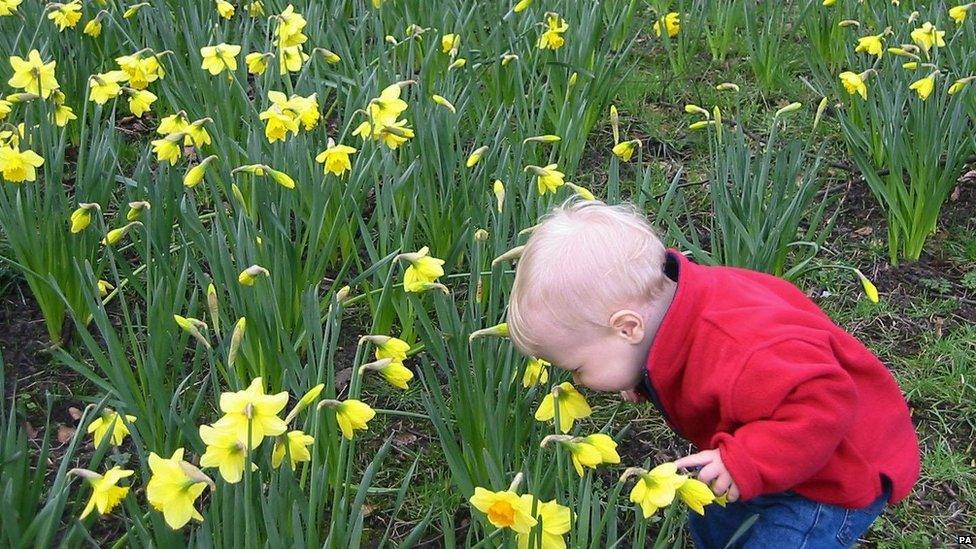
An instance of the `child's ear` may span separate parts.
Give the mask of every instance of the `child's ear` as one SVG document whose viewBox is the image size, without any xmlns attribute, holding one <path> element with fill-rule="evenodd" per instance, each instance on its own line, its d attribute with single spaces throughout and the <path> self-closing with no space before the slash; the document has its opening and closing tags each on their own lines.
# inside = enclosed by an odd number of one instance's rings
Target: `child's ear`
<svg viewBox="0 0 976 549">
<path fill-rule="evenodd" d="M 644 334 L 644 324 L 643 319 L 640 314 L 632 310 L 626 309 L 614 312 L 610 319 L 610 325 L 614 332 L 622 337 L 629 343 L 638 343 L 643 340 Z"/>
</svg>

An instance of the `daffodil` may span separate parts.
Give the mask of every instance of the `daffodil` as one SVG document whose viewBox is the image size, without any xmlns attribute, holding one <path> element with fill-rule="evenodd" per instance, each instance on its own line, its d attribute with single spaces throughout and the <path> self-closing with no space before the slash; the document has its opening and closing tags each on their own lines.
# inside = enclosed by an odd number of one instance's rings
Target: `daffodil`
<svg viewBox="0 0 976 549">
<path fill-rule="evenodd" d="M 146 486 L 146 497 L 151 506 L 162 513 L 168 526 L 175 530 L 179 529 L 192 519 L 202 521 L 203 517 L 194 506 L 195 501 L 210 483 L 209 479 L 190 464 L 183 460 L 184 449 L 180 448 L 168 459 L 162 458 L 154 452 L 150 453 L 148 461 L 152 476 Z"/>
<path fill-rule="evenodd" d="M 235 9 L 233 5 L 225 0 L 216 0 L 216 9 L 221 18 L 229 19 L 235 14 Z"/>
<path fill-rule="evenodd" d="M 338 176 L 342 175 L 351 168 L 350 155 L 356 153 L 358 149 L 342 144 L 330 144 L 327 148 L 318 154 L 315 159 L 318 162 L 323 164 L 324 171 L 327 173 L 332 173 Z"/>
<path fill-rule="evenodd" d="M 541 549 L 565 549 L 566 545 L 564 537 L 570 530 L 572 512 L 568 507 L 561 505 L 554 500 L 546 502 L 535 502 L 533 495 L 525 494 L 520 496 L 520 501 L 522 508 L 529 509 L 530 513 L 534 502 L 535 504 L 535 518 L 541 522 L 541 538 L 534 543 L 541 543 Z M 519 549 L 529 549 L 532 536 L 531 534 L 516 533 Z M 532 544 L 531 548 L 535 549 L 540 546 Z"/>
<path fill-rule="evenodd" d="M 97 288 L 99 293 L 99 297 L 103 298 L 107 296 L 111 290 L 115 290 L 115 286 L 105 280 L 100 279 L 96 283 Z"/>
<path fill-rule="evenodd" d="M 128 78 L 128 86 L 134 89 L 139 90 L 145 89 L 149 84 L 163 78 L 166 73 L 158 58 L 155 54 L 143 57 L 141 51 L 134 54 L 122 56 L 115 59 L 121 70 L 127 74 Z"/>
<path fill-rule="evenodd" d="M 86 505 L 79 518 L 84 520 L 93 510 L 98 509 L 99 515 L 104 516 L 111 512 L 127 495 L 130 488 L 117 486 L 119 481 L 133 475 L 135 471 L 122 469 L 116 465 L 110 469 L 103 475 L 83 469 L 72 469 L 69 473 L 83 477 L 91 486 L 93 491 Z"/>
<path fill-rule="evenodd" d="M 228 428 L 217 428 L 207 425 L 201 425 L 199 429 L 199 434 L 207 449 L 200 459 L 200 466 L 206 468 L 217 467 L 222 477 L 227 482 L 233 484 L 241 480 L 246 463 L 248 454 L 246 441 L 242 440 L 241 433 L 232 427 Z M 261 443 L 261 438 L 256 438 L 251 446 L 256 447 Z"/>
<path fill-rule="evenodd" d="M 110 230 L 102 240 L 102 245 L 112 246 L 116 245 L 123 238 L 136 226 L 142 226 L 142 222 L 134 221 L 127 224 L 120 228 Z"/>
<path fill-rule="evenodd" d="M 261 75 L 267 70 L 269 56 L 274 56 L 271 54 L 267 54 L 259 52 L 253 52 L 245 55 L 245 63 L 250 74 Z"/>
<path fill-rule="evenodd" d="M 392 360 L 401 362 L 406 360 L 408 351 L 410 350 L 410 345 L 406 342 L 400 339 L 394 337 L 382 335 L 368 335 L 361 338 L 362 341 L 368 341 L 374 344 L 376 348 L 374 354 L 377 360 L 388 358 Z"/>
<path fill-rule="evenodd" d="M 287 430 L 287 426 L 278 415 L 288 402 L 288 393 L 265 394 L 261 377 L 256 377 L 246 389 L 234 392 L 222 392 L 219 401 L 219 406 L 224 415 L 213 426 L 218 429 L 227 429 L 237 433 L 240 440 L 248 441 L 255 447 L 266 436 L 274 436 L 282 434 Z"/>
<path fill-rule="evenodd" d="M 112 445 L 118 446 L 122 444 L 129 431 L 119 414 L 109 408 L 104 408 L 100 416 L 91 422 L 88 427 L 87 432 L 93 434 L 93 441 L 96 446 L 101 445 L 106 439 L 110 437 Z M 131 415 L 126 415 L 124 420 L 131 424 L 135 422 L 137 418 Z"/>
<path fill-rule="evenodd" d="M 184 176 L 183 181 L 183 185 L 189 188 L 193 188 L 201 182 L 205 176 L 208 165 L 218 157 L 211 155 L 204 159 L 198 164 L 189 169 Z"/>
<path fill-rule="evenodd" d="M 963 90 L 968 84 L 974 80 L 976 80 L 976 76 L 971 76 L 967 77 L 958 79 L 949 87 L 948 92 L 951 96 Z"/>
<path fill-rule="evenodd" d="M 879 303 L 879 294 L 875 285 L 859 270 L 855 270 L 864 291 L 869 300 L 873 303 Z"/>
<path fill-rule="evenodd" d="M 279 74 L 284 75 L 292 72 L 296 72 L 300 70 L 303 64 L 309 57 L 303 50 L 302 45 L 297 45 L 279 49 Z"/>
<path fill-rule="evenodd" d="M 835 5 L 837 0 L 823 0 L 822 2 L 822 6 L 826 7 L 830 7 L 834 5 Z"/>
<path fill-rule="evenodd" d="M 0 0 L 0 17 L 10 16 L 17 13 L 17 7 L 21 4 L 23 0 Z"/>
<path fill-rule="evenodd" d="M 582 438 L 584 443 L 591 445 L 599 451 L 601 456 L 601 462 L 607 464 L 616 464 L 620 463 L 620 457 L 616 450 L 617 444 L 609 435 L 602 433 L 595 433 Z"/>
<path fill-rule="evenodd" d="M 182 132 L 171 134 L 161 139 L 151 140 L 152 150 L 156 153 L 158 162 L 165 161 L 172 165 L 176 164 L 181 155 L 182 149 L 180 142 L 186 134 Z"/>
<path fill-rule="evenodd" d="M 246 7 L 249 16 L 253 18 L 260 17 L 265 15 L 265 10 L 263 4 L 260 0 L 256 0 L 247 4 Z"/>
<path fill-rule="evenodd" d="M 925 22 L 921 27 L 914 29 L 911 33 L 912 40 L 919 46 L 920 46 L 927 56 L 932 47 L 944 47 L 946 44 L 944 39 L 945 31 L 940 31 L 931 22 Z"/>
<path fill-rule="evenodd" d="M 917 93 L 918 97 L 924 100 L 928 98 L 934 90 L 935 84 L 935 73 L 917 80 L 910 85 L 909 89 L 913 90 Z"/>
<path fill-rule="evenodd" d="M 976 6 L 976 3 L 969 3 L 967 4 L 961 5 L 950 8 L 948 12 L 949 15 L 957 25 L 961 25 L 965 20 L 967 16 L 968 10 L 975 6 Z"/>
<path fill-rule="evenodd" d="M 613 154 L 621 160 L 625 162 L 629 162 L 633 156 L 636 148 L 641 146 L 641 140 L 631 140 L 622 142 L 614 146 L 612 150 Z"/>
<path fill-rule="evenodd" d="M 0 98 L 0 120 L 3 120 L 12 110 L 13 104 L 9 101 Z"/>
<path fill-rule="evenodd" d="M 101 211 L 98 203 L 80 203 L 78 208 L 70 215 L 70 232 L 74 234 L 78 233 L 88 227 L 92 219 L 91 210 Z"/>
<path fill-rule="evenodd" d="M 355 399 L 349 399 L 344 401 L 330 400 L 324 400 L 318 404 L 318 408 L 329 407 L 334 409 L 336 414 L 336 419 L 342 433 L 345 438 L 351 440 L 356 430 L 368 430 L 368 422 L 375 416 L 376 412 L 367 404 Z"/>
<path fill-rule="evenodd" d="M 81 18 L 81 1 L 74 1 L 66 4 L 54 4 L 54 9 L 46 16 L 49 20 L 53 21 L 61 32 L 69 28 L 73 28 Z"/>
<path fill-rule="evenodd" d="M 297 134 L 299 130 L 299 119 L 292 113 L 286 113 L 276 106 L 272 106 L 259 114 L 259 118 L 265 121 L 265 135 L 269 142 L 284 141 L 290 132 Z"/>
<path fill-rule="evenodd" d="M 564 185 L 564 181 L 565 173 L 558 171 L 558 164 L 550 164 L 543 167 L 529 165 L 524 170 L 533 172 L 537 177 L 537 189 L 540 196 L 544 195 L 548 192 L 554 193 L 560 186 Z"/>
<path fill-rule="evenodd" d="M 96 38 L 99 37 L 102 31 L 102 24 L 100 19 L 96 18 L 87 22 L 83 30 L 83 34 Z"/>
<path fill-rule="evenodd" d="M 476 487 L 474 495 L 469 499 L 470 504 L 486 515 L 490 523 L 498 528 L 509 528 L 520 534 L 527 534 L 539 522 L 531 515 L 531 499 L 524 500 L 512 490 L 494 492 L 481 487 Z"/>
<path fill-rule="evenodd" d="M 26 60 L 18 56 L 10 56 L 9 61 L 14 73 L 12 77 L 7 82 L 13 88 L 22 89 L 26 92 L 36 94 L 43 98 L 48 98 L 53 90 L 59 87 L 55 74 L 56 61 L 45 62 L 41 59 L 39 51 L 34 49 L 29 52 Z"/>
<path fill-rule="evenodd" d="M 471 153 L 466 161 L 466 167 L 471 168 L 475 166 L 481 159 L 485 153 L 489 150 L 489 146 L 483 146 L 476 149 Z"/>
<path fill-rule="evenodd" d="M 143 212 L 151 209 L 151 204 L 146 201 L 133 201 L 128 203 L 129 208 L 126 214 L 126 219 L 129 221 L 134 221 L 140 218 Z"/>
<path fill-rule="evenodd" d="M 677 489 L 677 495 L 688 507 L 700 515 L 705 515 L 704 506 L 709 504 L 715 501 L 715 496 L 711 489 L 704 482 L 691 478 L 686 478 Z"/>
<path fill-rule="evenodd" d="M 121 92 L 121 86 L 118 84 L 127 80 L 127 74 L 123 71 L 117 70 L 106 73 L 92 75 L 89 80 L 89 100 L 101 105 L 118 96 Z"/>
<path fill-rule="evenodd" d="M 226 69 L 231 72 L 237 70 L 237 65 L 236 56 L 241 52 L 241 45 L 235 45 L 222 43 L 214 46 L 205 46 L 200 49 L 200 53 L 203 59 L 201 68 L 206 70 L 212 75 L 218 75 Z"/>
<path fill-rule="evenodd" d="M 858 43 L 855 49 L 856 53 L 864 52 L 876 56 L 880 58 L 884 52 L 884 46 L 882 40 L 884 38 L 884 34 L 883 34 L 865 36 L 858 39 Z"/>
<path fill-rule="evenodd" d="M 532 4 L 533 0 L 521 0 L 516 3 L 512 9 L 514 13 L 520 13 L 526 9 Z"/>
<path fill-rule="evenodd" d="M 662 30 L 666 31 L 669 38 L 675 38 L 680 32 L 680 14 L 676 12 L 669 12 L 656 21 L 653 26 L 653 30 L 656 36 L 662 36 Z"/>
<path fill-rule="evenodd" d="M 383 358 L 371 363 L 366 364 L 360 367 L 360 372 L 367 370 L 374 370 L 381 374 L 384 379 L 393 386 L 405 390 L 409 388 L 408 383 L 414 376 L 413 372 L 409 369 L 405 367 L 401 361 L 388 358 Z"/>
<path fill-rule="evenodd" d="M 268 270 L 258 265 L 253 265 L 239 273 L 238 282 L 243 286 L 253 286 L 259 276 L 267 277 L 271 275 Z"/>
<path fill-rule="evenodd" d="M 601 454 L 597 448 L 590 444 L 573 439 L 569 441 L 561 442 L 565 447 L 569 451 L 574 468 L 581 478 L 584 474 L 583 467 L 595 468 L 602 463 Z"/>
<path fill-rule="evenodd" d="M 559 430 L 564 433 L 569 432 L 577 419 L 588 417 L 591 413 L 591 409 L 583 396 L 568 382 L 564 382 L 553 389 L 551 393 L 545 396 L 535 414 L 535 419 L 539 421 L 548 421 L 554 418 L 558 406 L 559 422 Z"/>
<path fill-rule="evenodd" d="M 563 18 L 555 13 L 550 12 L 546 14 L 546 29 L 539 38 L 537 46 L 541 49 L 557 50 L 565 44 L 565 40 L 562 35 L 568 30 L 569 26 Z"/>
<path fill-rule="evenodd" d="M 499 180 L 495 180 L 492 187 L 492 191 L 495 196 L 496 200 L 496 207 L 498 212 L 501 213 L 503 209 L 504 204 L 505 192 L 505 187 L 503 182 Z"/>
<path fill-rule="evenodd" d="M 549 378 L 549 374 L 548 370 L 550 363 L 541 359 L 533 357 L 527 362 L 523 378 L 523 387 L 531 387 L 537 384 L 545 384 Z"/>
<path fill-rule="evenodd" d="M 142 8 L 150 5 L 150 2 L 141 2 L 139 3 L 130 5 L 122 14 L 123 19 L 130 19 L 136 15 Z"/>
<path fill-rule="evenodd" d="M 142 117 L 146 112 L 150 111 L 152 103 L 156 101 L 158 98 L 155 94 L 147 90 L 135 90 L 129 95 L 128 102 L 129 109 L 135 117 Z"/>
<path fill-rule="evenodd" d="M 272 453 L 272 466 L 276 468 L 280 466 L 284 459 L 286 452 L 289 457 L 289 465 L 294 470 L 298 463 L 311 461 L 311 454 L 308 448 L 314 443 L 314 437 L 307 435 L 302 430 L 293 430 L 284 435 L 278 436 Z"/>
<path fill-rule="evenodd" d="M 446 34 L 441 37 L 441 46 L 442 52 L 446 54 L 451 53 L 452 55 L 456 54 L 459 47 L 461 38 L 459 34 Z"/>
<path fill-rule="evenodd" d="M 5 180 L 12 183 L 19 183 L 25 181 L 36 181 L 36 169 L 43 165 L 44 159 L 31 150 L 25 150 L 21 151 L 17 146 L 11 145 L 6 146 L 0 146 L 0 175 Z"/>
<path fill-rule="evenodd" d="M 303 16 L 295 11 L 293 6 L 290 4 L 277 17 L 277 23 L 274 33 L 277 47 L 282 48 L 288 48 L 298 46 L 304 43 L 308 38 L 303 34 L 303 30 L 307 23 Z"/>
<path fill-rule="evenodd" d="M 55 123 L 58 127 L 64 127 L 69 121 L 77 119 L 77 117 L 70 106 L 62 104 L 61 105 L 57 105 L 53 114 Z"/>
<path fill-rule="evenodd" d="M 409 265 L 404 272 L 403 286 L 406 292 L 419 292 L 425 289 L 424 283 L 434 283 L 439 277 L 444 275 L 443 265 L 445 260 L 429 256 L 429 248 L 426 245 L 414 253 L 401 254 L 399 258 L 409 262 Z"/>
<path fill-rule="evenodd" d="M 840 73 L 839 77 L 845 89 L 850 95 L 859 94 L 863 99 L 867 100 L 867 88 L 864 79 L 861 74 L 848 71 Z"/>
<path fill-rule="evenodd" d="M 641 507 L 644 518 L 649 518 L 661 508 L 670 505 L 676 496 L 677 490 L 688 478 L 684 475 L 677 474 L 677 469 L 673 462 L 669 462 L 658 465 L 650 471 L 642 474 L 630 493 L 630 500 Z"/>
</svg>

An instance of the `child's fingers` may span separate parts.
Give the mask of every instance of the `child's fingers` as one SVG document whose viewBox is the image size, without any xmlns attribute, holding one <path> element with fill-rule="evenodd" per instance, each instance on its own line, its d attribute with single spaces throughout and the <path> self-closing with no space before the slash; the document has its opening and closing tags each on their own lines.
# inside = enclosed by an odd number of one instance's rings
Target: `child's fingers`
<svg viewBox="0 0 976 549">
<path fill-rule="evenodd" d="M 711 485 L 712 492 L 719 495 L 729 493 L 732 482 L 731 478 L 727 473 L 719 474 Z"/>
<path fill-rule="evenodd" d="M 723 472 L 721 468 L 717 464 L 713 462 L 701 468 L 697 475 L 697 479 L 706 484 L 711 485 L 714 481 L 722 476 Z"/>
<path fill-rule="evenodd" d="M 679 468 L 688 468 L 710 464 L 714 459 L 714 454 L 709 451 L 704 451 L 680 458 L 674 462 L 675 466 Z"/>
<path fill-rule="evenodd" d="M 740 495 L 737 486 L 733 483 L 729 489 L 727 495 L 727 501 L 734 502 L 738 500 Z"/>
</svg>

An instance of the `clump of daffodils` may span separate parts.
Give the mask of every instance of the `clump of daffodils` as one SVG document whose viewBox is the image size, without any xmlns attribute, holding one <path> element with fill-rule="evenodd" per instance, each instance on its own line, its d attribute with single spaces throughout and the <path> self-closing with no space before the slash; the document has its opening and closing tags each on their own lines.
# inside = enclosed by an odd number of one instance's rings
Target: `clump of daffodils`
<svg viewBox="0 0 976 549">
<path fill-rule="evenodd" d="M 259 115 L 261 120 L 265 121 L 265 135 L 269 142 L 284 141 L 289 134 L 297 135 L 300 129 L 308 131 L 316 127 L 320 119 L 319 107 L 316 94 L 314 93 L 307 97 L 296 95 L 286 96 L 283 92 L 269 91 L 268 96 L 271 105 Z"/>
<path fill-rule="evenodd" d="M 639 468 L 631 468 L 625 471 L 621 478 L 622 482 L 631 476 L 637 475 L 638 479 L 630 493 L 630 500 L 640 506 L 644 518 L 651 518 L 659 509 L 670 505 L 677 496 L 691 509 L 699 514 L 704 514 L 704 506 L 717 501 L 721 504 L 723 500 L 718 500 L 709 487 L 701 481 L 677 473 L 677 468 L 673 462 L 669 462 L 658 465 L 649 471 Z"/>
<path fill-rule="evenodd" d="M 407 121 L 399 118 L 408 107 L 407 103 L 400 98 L 402 88 L 411 83 L 411 81 L 405 81 L 385 87 L 378 97 L 371 99 L 364 111 L 368 119 L 354 129 L 353 134 L 361 137 L 364 142 L 372 139 L 381 142 L 389 148 L 395 150 L 414 136 L 413 130 L 407 126 Z"/>
</svg>

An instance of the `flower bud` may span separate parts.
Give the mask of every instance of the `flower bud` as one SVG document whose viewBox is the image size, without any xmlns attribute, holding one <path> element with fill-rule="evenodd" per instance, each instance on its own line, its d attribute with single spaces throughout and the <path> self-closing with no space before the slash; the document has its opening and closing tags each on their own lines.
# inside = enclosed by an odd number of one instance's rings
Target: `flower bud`
<svg viewBox="0 0 976 549">
<path fill-rule="evenodd" d="M 489 148 L 488 146 L 482 146 L 472 152 L 468 158 L 466 162 L 466 167 L 471 168 L 477 164 L 481 159 L 486 152 L 488 152 Z"/>
<path fill-rule="evenodd" d="M 491 327 L 477 330 L 469 335 L 469 341 L 473 341 L 475 339 L 486 337 L 496 337 L 507 338 L 509 335 L 507 323 L 504 322 Z"/>
<path fill-rule="evenodd" d="M 246 321 L 245 317 L 241 317 L 237 322 L 232 333 L 231 340 L 229 347 L 227 363 L 229 368 L 234 366 L 246 328 Z"/>
<path fill-rule="evenodd" d="M 258 276 L 265 276 L 269 278 L 270 274 L 268 270 L 258 265 L 252 265 L 239 274 L 238 281 L 241 285 L 248 286 L 253 286 Z"/>
<path fill-rule="evenodd" d="M 149 210 L 151 207 L 150 203 L 146 201 L 135 201 L 128 203 L 129 209 L 126 215 L 126 219 L 129 221 L 136 221 L 144 210 Z"/>
<path fill-rule="evenodd" d="M 436 95 L 432 95 L 432 99 L 435 103 L 448 109 L 452 113 L 456 113 L 456 109 L 454 105 L 449 101 L 443 97 L 435 94 Z"/>
</svg>

